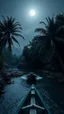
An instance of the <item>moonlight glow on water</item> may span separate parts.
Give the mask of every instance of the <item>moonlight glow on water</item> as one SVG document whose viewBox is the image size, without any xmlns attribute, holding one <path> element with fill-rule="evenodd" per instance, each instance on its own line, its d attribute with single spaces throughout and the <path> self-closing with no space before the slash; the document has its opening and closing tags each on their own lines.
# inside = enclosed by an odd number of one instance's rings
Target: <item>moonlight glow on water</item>
<svg viewBox="0 0 64 114">
<path fill-rule="evenodd" d="M 29 14 L 31 15 L 29 16 L 35 16 L 36 13 L 35 10 L 30 10 Z"/>
</svg>

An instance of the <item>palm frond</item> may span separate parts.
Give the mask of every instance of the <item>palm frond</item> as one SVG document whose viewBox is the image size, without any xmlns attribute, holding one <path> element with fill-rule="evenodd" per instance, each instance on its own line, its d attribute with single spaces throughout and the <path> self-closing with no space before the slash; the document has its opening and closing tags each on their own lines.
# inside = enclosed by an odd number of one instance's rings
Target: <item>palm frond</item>
<svg viewBox="0 0 64 114">
<path fill-rule="evenodd" d="M 15 36 L 19 36 L 23 38 L 24 40 L 24 37 L 20 34 L 16 33 L 12 34 Z"/>
<path fill-rule="evenodd" d="M 19 43 L 16 39 L 16 38 L 12 36 L 13 41 L 14 41 L 18 44 L 19 44 L 20 47 L 20 44 Z"/>
<path fill-rule="evenodd" d="M 20 23 L 15 21 L 15 18 L 9 17 L 7 15 L 6 19 L 3 15 L 2 17 L 2 21 L 0 23 L 0 35 L 1 39 L 0 40 L 0 45 L 1 43 L 0 47 L 5 47 L 7 44 L 9 49 L 11 52 L 12 44 L 13 44 L 12 40 L 13 40 L 17 43 L 19 44 L 19 43 L 15 38 L 15 36 L 19 36 L 23 38 L 24 39 L 23 35 L 21 34 L 22 32 L 22 28 L 20 24 Z"/>
<path fill-rule="evenodd" d="M 35 29 L 35 32 L 39 32 L 45 34 L 46 34 L 46 30 L 43 28 L 39 28 Z"/>
<path fill-rule="evenodd" d="M 37 49 L 38 51 L 38 47 L 39 49 L 44 43 L 45 42 L 41 42 L 37 44 L 35 48 L 34 53 Z"/>
<path fill-rule="evenodd" d="M 42 21 L 38 22 L 41 24 L 44 24 L 46 27 L 46 23 Z"/>
<path fill-rule="evenodd" d="M 60 26 L 56 32 L 57 33 L 63 28 L 64 30 L 64 25 L 63 25 L 61 26 Z"/>
</svg>

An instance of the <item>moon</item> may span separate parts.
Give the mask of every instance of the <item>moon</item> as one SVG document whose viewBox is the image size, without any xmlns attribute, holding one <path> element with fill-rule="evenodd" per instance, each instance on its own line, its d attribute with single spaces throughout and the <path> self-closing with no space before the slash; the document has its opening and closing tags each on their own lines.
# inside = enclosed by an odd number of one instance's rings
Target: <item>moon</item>
<svg viewBox="0 0 64 114">
<path fill-rule="evenodd" d="M 35 16 L 36 13 L 35 10 L 30 10 L 29 14 L 31 15 L 29 16 Z"/>
</svg>

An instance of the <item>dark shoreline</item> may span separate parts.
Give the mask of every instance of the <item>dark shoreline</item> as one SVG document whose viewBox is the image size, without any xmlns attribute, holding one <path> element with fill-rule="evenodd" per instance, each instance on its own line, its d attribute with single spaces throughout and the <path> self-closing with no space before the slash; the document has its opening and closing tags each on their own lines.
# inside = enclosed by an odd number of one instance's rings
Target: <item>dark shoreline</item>
<svg viewBox="0 0 64 114">
<path fill-rule="evenodd" d="M 3 90 L 5 85 L 10 84 L 12 83 L 11 80 L 12 78 L 14 78 L 14 77 L 19 77 L 22 76 L 23 74 L 26 74 L 29 73 L 30 71 L 26 71 L 26 70 L 19 70 L 18 68 L 17 71 L 16 70 L 14 71 L 14 69 L 11 69 L 12 70 L 8 69 L 8 71 L 4 71 L 3 73 L 0 73 L 0 94 L 4 93 L 4 90 Z M 64 85 L 64 74 L 60 72 L 51 72 L 51 71 L 46 71 L 46 70 L 36 70 L 36 71 L 34 71 L 34 73 L 38 74 L 39 75 L 43 76 L 43 75 L 46 76 L 47 79 L 52 79 L 52 80 L 55 80 L 56 82 Z M 33 72 L 33 71 L 32 72 Z"/>
<path fill-rule="evenodd" d="M 25 73 L 23 71 L 19 71 L 18 69 L 18 71 L 14 71 L 13 69 L 10 70 L 9 68 L 7 72 L 7 70 L 4 70 L 4 72 L 0 72 L 0 94 L 4 93 L 4 87 L 5 85 L 13 83 L 12 81 L 11 83 L 11 79 L 15 77 L 19 77 L 23 75 Z"/>
</svg>

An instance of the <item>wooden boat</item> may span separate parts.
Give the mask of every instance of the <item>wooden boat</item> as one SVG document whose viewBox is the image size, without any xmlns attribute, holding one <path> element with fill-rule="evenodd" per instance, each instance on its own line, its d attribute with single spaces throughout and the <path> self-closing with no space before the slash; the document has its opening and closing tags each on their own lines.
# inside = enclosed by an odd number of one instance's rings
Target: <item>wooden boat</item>
<svg viewBox="0 0 64 114">
<path fill-rule="evenodd" d="M 36 82 L 37 81 L 41 80 L 42 78 L 42 77 L 37 75 L 32 72 L 29 73 L 29 74 L 21 76 L 21 79 L 25 80 L 29 83 L 33 83 L 32 84 Z"/>
<path fill-rule="evenodd" d="M 45 104 L 44 103 L 42 98 L 40 94 L 34 85 L 32 85 L 29 91 L 21 103 L 22 104 L 18 107 L 20 108 L 18 109 L 16 114 L 50 114 Z"/>
<path fill-rule="evenodd" d="M 31 73 L 27 75 L 27 82 L 30 83 L 36 83 L 36 78 L 37 76 L 33 73 Z"/>
</svg>

